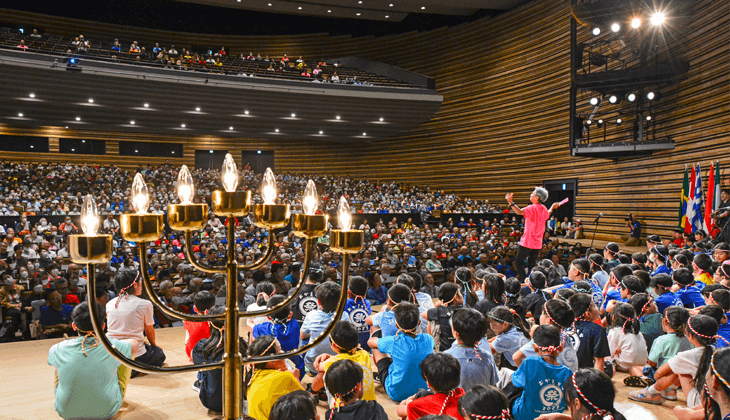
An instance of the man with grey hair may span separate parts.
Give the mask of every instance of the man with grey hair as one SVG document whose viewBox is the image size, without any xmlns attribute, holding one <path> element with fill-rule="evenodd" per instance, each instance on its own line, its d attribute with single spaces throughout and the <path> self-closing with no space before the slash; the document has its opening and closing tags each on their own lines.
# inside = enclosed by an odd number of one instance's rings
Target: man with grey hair
<svg viewBox="0 0 730 420">
<path fill-rule="evenodd" d="M 548 199 L 548 191 L 541 187 L 536 187 L 530 197 L 531 204 L 524 208 L 521 208 L 514 204 L 513 199 L 514 193 L 510 193 L 505 196 L 509 206 L 516 214 L 524 216 L 524 221 L 525 231 L 519 242 L 519 248 L 515 258 L 515 265 L 517 269 L 519 281 L 524 281 L 527 275 L 525 267 L 525 260 L 527 257 L 527 268 L 531 270 L 535 266 L 538 255 L 542 247 L 542 242 L 547 221 L 552 211 L 558 207 L 559 203 L 554 203 L 549 210 L 542 204 Z"/>
</svg>

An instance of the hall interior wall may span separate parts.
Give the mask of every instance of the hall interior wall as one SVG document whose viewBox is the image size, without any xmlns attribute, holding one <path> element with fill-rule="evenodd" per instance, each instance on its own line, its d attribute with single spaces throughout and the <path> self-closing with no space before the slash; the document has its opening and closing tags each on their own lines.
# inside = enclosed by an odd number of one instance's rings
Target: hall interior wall
<svg viewBox="0 0 730 420">
<path fill-rule="evenodd" d="M 665 234 L 675 225 L 684 166 L 701 161 L 705 176 L 710 161 L 719 159 L 723 168 L 730 166 L 730 30 L 730 3 L 707 0 L 692 1 L 692 29 L 681 53 L 692 65 L 687 78 L 662 91 L 664 108 L 654 113 L 657 129 L 676 141 L 676 149 L 648 157 L 614 160 L 569 157 L 569 2 L 562 0 L 536 0 L 510 12 L 455 27 L 383 37 L 355 38 L 322 34 L 273 37 L 238 37 L 175 33 L 86 22 L 6 10 L 6 20 L 36 24 L 53 33 L 83 33 L 88 39 L 112 33 L 121 39 L 134 39 L 150 47 L 155 41 L 165 45 L 226 45 L 234 53 L 251 51 L 274 57 L 303 55 L 310 58 L 355 55 L 433 77 L 444 100 L 441 109 L 432 120 L 417 129 L 377 142 L 321 142 L 294 138 L 285 140 L 227 139 L 216 137 L 194 138 L 100 132 L 69 133 L 58 129 L 18 130 L 0 125 L 0 133 L 47 135 L 51 140 L 51 154 L 4 153 L 10 159 L 111 163 L 132 167 L 144 160 L 118 155 L 118 140 L 182 142 L 185 156 L 169 160 L 172 164 L 194 164 L 194 149 L 227 149 L 239 160 L 241 149 L 274 149 L 277 171 L 312 172 L 390 180 L 433 187 L 502 204 L 506 192 L 516 192 L 518 204 L 526 205 L 530 189 L 548 179 L 579 178 L 575 215 L 588 223 L 600 212 L 604 214 L 597 237 L 614 238 L 623 228 L 626 213 L 636 212 L 646 227 L 644 232 Z M 107 139 L 107 156 L 60 155 L 54 152 L 59 136 Z M 728 184 L 728 170 L 723 170 L 723 181 Z"/>
</svg>

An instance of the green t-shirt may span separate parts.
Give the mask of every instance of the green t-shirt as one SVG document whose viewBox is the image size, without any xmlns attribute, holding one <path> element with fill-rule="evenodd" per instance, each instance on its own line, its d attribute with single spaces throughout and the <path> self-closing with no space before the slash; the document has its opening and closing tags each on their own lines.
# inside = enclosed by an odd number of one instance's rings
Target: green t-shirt
<svg viewBox="0 0 730 420">
<path fill-rule="evenodd" d="M 60 416 L 65 419 L 79 418 L 90 419 L 107 419 L 113 417 L 121 407 L 123 398 L 118 379 L 117 372 L 120 363 L 109 354 L 101 344 L 92 348 L 95 339 L 90 338 L 86 340 L 85 348 L 88 356 L 84 355 L 81 346 L 82 336 L 55 344 L 49 351 L 48 364 L 56 368 L 58 373 L 58 384 L 55 390 L 55 409 Z M 131 358 L 131 347 L 130 342 L 110 339 L 111 343 L 126 357 Z"/>
<path fill-rule="evenodd" d="M 663 314 L 658 313 L 646 315 L 640 318 L 640 330 L 644 337 L 649 351 L 652 347 L 655 339 L 665 334 L 662 327 Z"/>
<path fill-rule="evenodd" d="M 673 333 L 663 335 L 655 339 L 649 354 L 648 359 L 657 364 L 657 368 L 661 367 L 679 352 L 686 351 L 692 349 L 693 347 L 686 336 L 678 337 Z"/>
</svg>

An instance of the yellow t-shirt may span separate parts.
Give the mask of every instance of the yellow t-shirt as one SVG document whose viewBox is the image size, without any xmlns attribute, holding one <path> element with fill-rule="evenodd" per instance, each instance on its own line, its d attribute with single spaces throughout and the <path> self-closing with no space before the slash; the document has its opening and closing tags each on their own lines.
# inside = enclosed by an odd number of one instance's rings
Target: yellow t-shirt
<svg viewBox="0 0 730 420">
<path fill-rule="evenodd" d="M 714 281 L 712 276 L 705 272 L 704 272 L 699 276 L 694 279 L 703 283 L 707 286 L 714 284 Z"/>
<path fill-rule="evenodd" d="M 322 366 L 326 372 L 330 365 L 337 361 L 347 359 L 351 360 L 358 364 L 363 368 L 364 386 L 364 391 L 362 400 L 370 400 L 375 401 L 376 397 L 374 391 L 374 384 L 371 360 L 370 356 L 365 350 L 360 350 L 352 354 L 342 353 L 335 356 L 331 357 L 322 363 Z"/>
<path fill-rule="evenodd" d="M 258 420 L 268 420 L 272 408 L 275 402 L 282 396 L 294 391 L 304 389 L 290 371 L 281 371 L 269 369 L 255 371 L 249 388 L 247 393 L 248 407 L 248 415 Z"/>
</svg>

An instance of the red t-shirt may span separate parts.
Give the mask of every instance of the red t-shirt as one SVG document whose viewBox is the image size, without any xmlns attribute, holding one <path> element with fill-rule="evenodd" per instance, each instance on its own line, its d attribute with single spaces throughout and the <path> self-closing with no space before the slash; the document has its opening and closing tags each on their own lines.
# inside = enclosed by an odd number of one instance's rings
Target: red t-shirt
<svg viewBox="0 0 730 420">
<path fill-rule="evenodd" d="M 524 233 L 519 243 L 523 247 L 531 249 L 541 249 L 546 223 L 549 217 L 549 213 L 546 207 L 541 204 L 531 204 L 523 209 L 524 213 L 525 224 Z"/>
<path fill-rule="evenodd" d="M 63 304 L 74 306 L 78 305 L 80 302 L 78 297 L 72 294 L 67 294 L 64 300 L 63 299 Z"/>
<path fill-rule="evenodd" d="M 408 404 L 407 409 L 408 420 L 416 420 L 424 416 L 431 414 L 438 415 L 441 411 L 445 399 L 448 394 L 437 393 L 437 394 L 424 397 L 414 400 Z M 458 400 L 466 392 L 461 388 L 456 388 L 452 396 L 448 398 L 446 406 L 442 414 L 451 416 L 459 420 L 464 420 L 458 410 Z"/>
<path fill-rule="evenodd" d="M 210 328 L 208 322 L 198 322 L 184 321 L 184 329 L 186 330 L 185 343 L 185 350 L 187 355 L 191 360 L 191 354 L 192 350 L 199 341 L 210 337 Z"/>
</svg>

